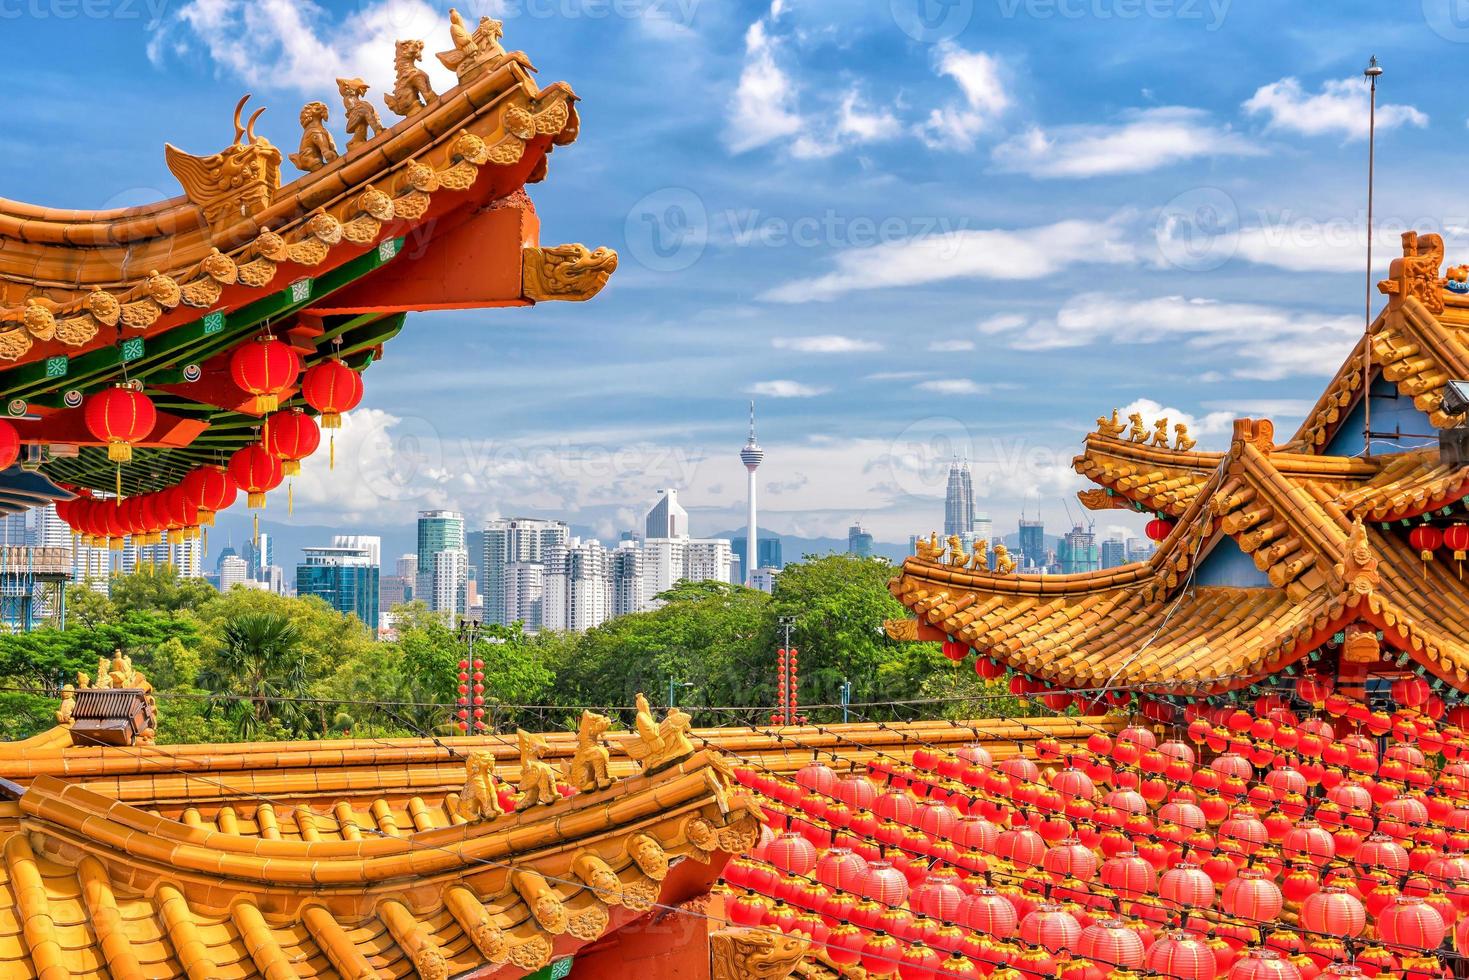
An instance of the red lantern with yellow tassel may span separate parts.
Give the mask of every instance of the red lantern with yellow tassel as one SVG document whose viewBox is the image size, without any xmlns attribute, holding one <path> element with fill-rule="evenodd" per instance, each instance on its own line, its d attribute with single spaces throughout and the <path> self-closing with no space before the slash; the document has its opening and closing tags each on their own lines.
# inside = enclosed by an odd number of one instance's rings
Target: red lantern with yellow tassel
<svg viewBox="0 0 1469 980">
<path fill-rule="evenodd" d="M 258 415 L 276 411 L 282 394 L 296 383 L 301 374 L 302 363 L 295 350 L 286 344 L 267 335 L 236 348 L 230 359 L 231 376 L 238 387 L 254 396 L 252 411 Z"/>
<path fill-rule="evenodd" d="M 1432 561 L 1434 552 L 1444 543 L 1443 533 L 1435 527 L 1425 524 L 1415 528 L 1410 532 L 1409 539 L 1410 544 L 1420 552 L 1420 558 L 1425 562 Z"/>
<path fill-rule="evenodd" d="M 1175 525 L 1173 521 L 1162 518 L 1156 518 L 1146 524 L 1145 533 L 1150 540 L 1160 543 L 1167 539 L 1174 529 Z"/>
<path fill-rule="evenodd" d="M 83 409 L 84 419 L 88 429 L 94 437 L 107 443 L 109 460 L 118 463 L 129 462 L 132 458 L 132 447 L 149 435 L 156 424 L 156 410 L 150 399 L 133 383 L 123 383 L 87 397 Z"/>
<path fill-rule="evenodd" d="M 320 432 L 315 421 L 298 407 L 272 414 L 268 419 L 266 428 L 270 451 L 282 460 L 283 472 L 286 477 L 298 475 L 301 468 L 301 460 L 315 452 L 320 442 Z M 288 489 L 288 513 L 293 513 L 293 484 Z"/>
<path fill-rule="evenodd" d="M 247 494 L 247 506 L 254 511 L 265 507 L 266 494 L 280 485 L 284 477 L 281 460 L 259 443 L 253 443 L 237 451 L 231 457 L 228 468 L 229 475 L 237 487 Z M 259 519 L 257 514 L 254 519 L 255 541 L 259 539 Z"/>
<path fill-rule="evenodd" d="M 1462 580 L 1462 568 L 1464 560 L 1469 556 L 1469 525 L 1463 524 L 1454 524 L 1443 530 L 1443 547 L 1453 550 L 1453 557 L 1458 565 L 1459 576 Z"/>
<path fill-rule="evenodd" d="M 238 488 L 226 468 L 214 465 L 202 465 L 187 473 L 181 484 L 183 491 L 196 508 L 199 524 L 203 526 L 212 526 L 217 512 L 232 506 L 237 496 Z"/>
<path fill-rule="evenodd" d="M 332 358 L 308 368 L 302 378 L 301 393 L 307 403 L 320 414 L 320 427 L 333 432 L 330 465 L 334 468 L 334 430 L 341 427 L 341 415 L 359 405 L 363 395 L 363 385 L 360 375 L 338 359 Z"/>
</svg>

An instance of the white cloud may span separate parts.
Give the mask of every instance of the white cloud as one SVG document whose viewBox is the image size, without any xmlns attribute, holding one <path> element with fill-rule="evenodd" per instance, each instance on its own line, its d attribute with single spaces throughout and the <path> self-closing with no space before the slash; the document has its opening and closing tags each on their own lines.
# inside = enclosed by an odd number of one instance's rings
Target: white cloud
<svg viewBox="0 0 1469 980">
<path fill-rule="evenodd" d="M 1261 87 L 1242 106 L 1249 114 L 1267 116 L 1267 129 L 1289 131 L 1309 136 L 1336 135 L 1351 140 L 1367 138 L 1369 125 L 1369 88 L 1362 78 L 1325 81 L 1318 92 L 1307 93 L 1297 78 L 1287 77 Z M 1376 124 L 1379 129 L 1390 129 L 1406 125 L 1425 127 L 1428 123 L 1428 116 L 1413 106 L 1404 104 L 1379 103 L 1376 110 Z"/>
<path fill-rule="evenodd" d="M 1365 216 L 1357 214 L 1347 217 L 1323 219 L 1289 214 L 1265 219 L 1259 224 L 1239 229 L 1234 254 L 1251 262 L 1295 272 L 1336 272 L 1362 275 L 1365 265 L 1366 245 Z M 1384 274 L 1391 259 L 1401 255 L 1401 227 L 1379 225 L 1373 236 L 1375 274 Z M 1450 251 L 1469 240 L 1469 230 L 1449 226 L 1442 230 Z"/>
<path fill-rule="evenodd" d="M 883 345 L 874 341 L 837 335 L 820 335 L 804 337 L 782 337 L 773 339 L 772 344 L 775 348 L 805 353 L 839 353 L 872 352 L 883 350 Z"/>
<path fill-rule="evenodd" d="M 1046 278 L 1081 264 L 1115 264 L 1136 262 L 1137 250 L 1127 238 L 1122 222 L 1071 220 L 1025 229 L 962 230 L 889 242 L 874 247 L 848 250 L 837 255 L 833 272 L 810 279 L 795 280 L 776 286 L 759 297 L 768 301 L 790 303 L 828 301 L 857 290 L 905 287 L 958 279 L 1031 280 Z"/>
<path fill-rule="evenodd" d="M 1358 318 L 1249 303 L 1227 302 L 1174 295 L 1141 299 L 1114 294 L 1092 293 L 1069 298 L 1052 318 L 1031 320 L 1019 327 L 1011 320 L 992 321 L 980 330 L 1008 336 L 1010 348 L 1041 351 L 1104 344 L 1163 344 L 1172 340 L 1207 355 L 1210 364 L 1234 362 L 1233 377 L 1272 381 L 1296 374 L 1317 375 L 1335 372 L 1362 328 Z M 1239 338 L 1249 337 L 1251 342 L 1240 344 Z"/>
<path fill-rule="evenodd" d="M 1001 76 L 1001 65 L 994 56 L 981 51 L 971 52 L 945 41 L 934 50 L 934 69 L 940 75 L 957 82 L 964 100 L 933 108 L 927 118 L 915 128 L 917 133 L 930 148 L 968 149 L 973 146 L 976 138 L 1010 108 L 1012 99 Z"/>
<path fill-rule="evenodd" d="M 940 353 L 973 351 L 977 345 L 971 340 L 956 339 L 932 341 L 927 347 L 930 352 Z"/>
<path fill-rule="evenodd" d="M 770 380 L 753 383 L 745 389 L 747 393 L 759 396 L 777 398 L 806 398 L 818 396 L 829 391 L 827 387 L 814 386 L 790 380 Z"/>
<path fill-rule="evenodd" d="M 724 140 L 731 153 L 740 154 L 783 140 L 789 153 L 799 159 L 817 159 L 835 155 L 847 146 L 892 139 L 901 130 L 896 119 L 889 111 L 869 107 L 855 88 L 847 89 L 836 104 L 829 104 L 820 112 L 806 112 L 801 107 L 803 92 L 799 79 L 781 62 L 787 59 L 785 37 L 779 33 L 781 16 L 787 9 L 783 0 L 774 0 L 765 16 L 752 23 L 745 33 L 745 55 L 740 77 L 728 108 Z"/>
<path fill-rule="evenodd" d="M 367 0 L 353 7 L 350 15 L 333 21 L 321 6 L 297 0 L 190 0 L 149 40 L 148 56 L 155 64 L 195 43 L 205 51 L 219 70 L 259 90 L 295 92 L 335 100 L 336 77 L 361 76 L 373 86 L 373 102 L 380 103 L 381 94 L 391 90 L 394 78 L 393 53 L 397 38 L 424 38 L 427 52 L 449 48 L 447 15 L 425 0 Z M 430 75 L 436 90 L 442 91 L 456 83 L 453 75 L 428 53 L 421 65 Z M 498 3 L 490 3 L 485 13 L 498 9 Z"/>
<path fill-rule="evenodd" d="M 765 19 L 751 23 L 745 34 L 745 61 L 738 84 L 729 107 L 725 140 L 731 152 L 742 153 L 793 135 L 801 130 L 802 121 L 796 109 L 797 91 L 791 79 L 776 61 L 777 42 L 772 38 Z M 781 10 L 778 2 L 772 5 L 769 21 L 773 22 Z"/>
<path fill-rule="evenodd" d="M 1017 172 L 1040 178 L 1084 178 L 1107 175 L 1141 173 L 1197 157 L 1254 155 L 1261 152 L 1255 144 L 1228 128 L 1213 125 L 1204 111 L 1182 107 L 1159 107 L 1128 112 L 1116 125 L 1083 125 L 1058 127 L 1048 132 L 1036 126 L 997 145 L 991 158 L 1002 172 Z"/>
<path fill-rule="evenodd" d="M 978 395 L 987 393 L 991 388 L 987 385 L 982 385 L 970 379 L 938 379 L 920 382 L 915 387 L 920 390 L 942 395 Z"/>
</svg>

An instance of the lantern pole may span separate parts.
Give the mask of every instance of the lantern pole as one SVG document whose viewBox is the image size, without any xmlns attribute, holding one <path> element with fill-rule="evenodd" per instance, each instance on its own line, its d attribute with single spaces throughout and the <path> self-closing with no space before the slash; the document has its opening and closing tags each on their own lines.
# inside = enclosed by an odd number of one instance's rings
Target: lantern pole
<svg viewBox="0 0 1469 980">
<path fill-rule="evenodd" d="M 1364 441 L 1366 458 L 1372 458 L 1371 397 L 1370 387 L 1371 383 L 1372 268 L 1375 160 L 1375 111 L 1377 80 L 1384 72 L 1374 54 L 1363 74 L 1370 84 L 1369 113 L 1369 157 L 1366 224 L 1366 277 L 1364 315 L 1363 369 Z"/>
</svg>

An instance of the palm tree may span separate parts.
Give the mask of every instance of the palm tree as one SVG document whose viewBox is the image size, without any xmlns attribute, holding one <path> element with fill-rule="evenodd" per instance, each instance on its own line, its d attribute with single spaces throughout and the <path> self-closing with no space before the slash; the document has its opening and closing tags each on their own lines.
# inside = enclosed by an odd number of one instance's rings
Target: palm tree
<svg viewBox="0 0 1469 980">
<path fill-rule="evenodd" d="M 308 687 L 298 630 L 288 618 L 278 613 L 249 613 L 236 618 L 225 627 L 221 665 L 200 673 L 200 685 L 214 694 L 212 707 L 222 704 L 234 720 L 240 738 L 251 739 L 264 726 L 276 719 L 297 733 L 308 719 L 303 705 L 284 699 L 303 698 Z"/>
</svg>

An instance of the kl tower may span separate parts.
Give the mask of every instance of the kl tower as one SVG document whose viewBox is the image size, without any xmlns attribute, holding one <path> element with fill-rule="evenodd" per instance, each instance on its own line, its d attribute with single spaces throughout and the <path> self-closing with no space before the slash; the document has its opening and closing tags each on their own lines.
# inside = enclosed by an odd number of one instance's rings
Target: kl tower
<svg viewBox="0 0 1469 980">
<path fill-rule="evenodd" d="M 740 456 L 747 470 L 748 524 L 744 568 L 744 584 L 748 587 L 753 587 L 753 575 L 758 563 L 757 483 L 756 472 L 764 457 L 764 453 L 757 441 L 755 432 L 754 405 L 753 400 L 750 404 L 750 424 L 748 441 L 741 451 Z"/>
</svg>

